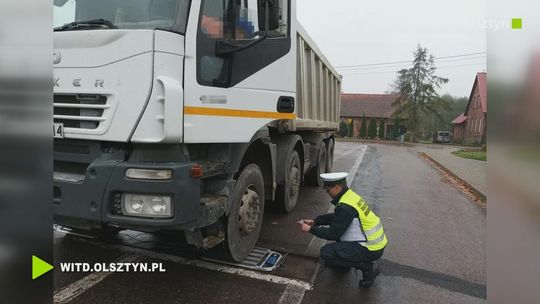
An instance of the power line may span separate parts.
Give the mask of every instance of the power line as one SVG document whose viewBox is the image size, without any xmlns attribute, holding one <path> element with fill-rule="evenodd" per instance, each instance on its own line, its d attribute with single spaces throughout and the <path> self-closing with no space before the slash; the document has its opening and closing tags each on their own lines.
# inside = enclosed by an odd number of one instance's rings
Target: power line
<svg viewBox="0 0 540 304">
<path fill-rule="evenodd" d="M 358 71 L 375 70 L 386 69 L 391 68 L 396 69 L 409 68 L 411 67 L 411 63 L 407 64 L 394 65 L 380 66 L 370 66 L 354 68 L 342 69 L 339 71 L 342 73 Z M 435 65 L 438 69 L 440 63 L 447 63 L 464 62 L 474 60 L 480 60 L 486 57 L 484 56 L 474 56 L 476 57 L 460 58 L 449 58 L 435 61 Z"/>
<path fill-rule="evenodd" d="M 386 62 L 367 64 L 353 65 L 337 66 L 334 68 L 339 69 L 344 69 L 358 67 L 376 66 L 385 65 L 399 64 L 408 63 L 412 63 L 413 61 L 414 60 L 409 60 L 407 61 L 402 61 Z M 438 59 L 455 58 L 471 56 L 478 55 L 486 54 L 486 52 L 476 52 L 472 53 L 462 54 L 456 55 L 437 57 L 435 57 L 436 61 Z"/>
<path fill-rule="evenodd" d="M 381 74 L 396 73 L 400 70 L 393 70 L 391 71 L 376 71 L 372 72 L 352 73 L 344 73 L 343 76 L 356 75 L 364 75 Z M 437 67 L 437 69 L 451 68 L 458 67 L 470 66 L 477 65 L 484 65 L 487 63 L 483 62 L 479 62 L 477 63 L 464 64 L 454 65 L 450 65 Z"/>
<path fill-rule="evenodd" d="M 339 71 L 345 72 L 346 71 L 366 70 L 370 69 L 393 68 L 410 68 L 413 62 L 411 61 L 412 62 L 408 62 L 405 64 L 392 64 L 373 66 L 352 67 L 339 69 Z M 452 62 L 461 61 L 465 61 L 476 60 L 480 59 L 485 58 L 486 55 L 476 55 L 474 56 L 469 57 L 449 58 L 440 59 L 435 60 L 434 64 L 436 65 L 440 63 Z"/>
</svg>

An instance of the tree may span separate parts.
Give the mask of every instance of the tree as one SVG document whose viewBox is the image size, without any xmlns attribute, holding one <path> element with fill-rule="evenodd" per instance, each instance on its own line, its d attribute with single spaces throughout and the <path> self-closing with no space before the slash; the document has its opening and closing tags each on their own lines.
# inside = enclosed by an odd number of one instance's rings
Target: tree
<svg viewBox="0 0 540 304">
<path fill-rule="evenodd" d="M 432 134 L 437 131 L 448 131 L 452 130 L 451 121 L 464 112 L 468 101 L 468 97 L 457 97 L 447 94 L 441 96 L 442 101 L 434 103 L 434 107 L 440 115 L 440 117 L 430 112 L 426 113 L 427 114 L 422 113 L 420 114 L 418 127 L 425 137 L 424 139 L 431 139 Z"/>
<path fill-rule="evenodd" d="M 417 50 L 413 53 L 414 58 L 412 68 L 400 70 L 394 83 L 394 93 L 399 96 L 396 100 L 393 105 L 396 106 L 395 116 L 406 117 L 408 128 L 412 133 L 411 141 L 416 141 L 416 134 L 418 130 L 420 118 L 422 114 L 432 113 L 437 117 L 441 117 L 436 108 L 436 104 L 443 104 L 444 100 L 439 95 L 436 90 L 449 80 L 436 75 L 436 68 L 433 55 L 429 55 L 427 49 L 418 45 Z"/>
<path fill-rule="evenodd" d="M 385 123 L 384 119 L 381 119 L 379 127 L 378 134 L 379 139 L 385 139 Z"/>
<path fill-rule="evenodd" d="M 375 139 L 373 138 L 377 137 L 377 125 L 376 119 L 372 117 L 369 124 L 368 131 L 368 137 L 371 139 Z"/>
<path fill-rule="evenodd" d="M 341 120 L 340 124 L 339 125 L 339 134 L 341 137 L 345 137 L 349 135 L 349 127 L 346 120 Z"/>
<path fill-rule="evenodd" d="M 394 119 L 393 131 L 392 132 L 392 137 L 395 139 L 401 135 L 400 132 L 400 121 L 399 117 L 396 116 Z"/>
<path fill-rule="evenodd" d="M 359 133 L 360 138 L 365 138 L 367 137 L 367 133 L 366 118 L 365 113 L 362 118 L 362 121 L 360 131 L 360 135 Z"/>
</svg>

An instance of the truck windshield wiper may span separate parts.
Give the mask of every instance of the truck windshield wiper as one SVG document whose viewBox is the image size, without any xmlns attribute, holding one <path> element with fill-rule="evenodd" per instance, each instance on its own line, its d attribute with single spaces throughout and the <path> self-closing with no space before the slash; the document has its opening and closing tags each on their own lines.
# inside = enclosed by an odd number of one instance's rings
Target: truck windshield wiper
<svg viewBox="0 0 540 304">
<path fill-rule="evenodd" d="M 69 23 L 67 23 L 61 26 L 54 28 L 54 31 L 64 31 L 77 30 L 95 28 L 104 28 L 117 29 L 118 27 L 114 25 L 111 21 L 103 19 L 92 19 L 94 20 L 77 21 Z"/>
</svg>

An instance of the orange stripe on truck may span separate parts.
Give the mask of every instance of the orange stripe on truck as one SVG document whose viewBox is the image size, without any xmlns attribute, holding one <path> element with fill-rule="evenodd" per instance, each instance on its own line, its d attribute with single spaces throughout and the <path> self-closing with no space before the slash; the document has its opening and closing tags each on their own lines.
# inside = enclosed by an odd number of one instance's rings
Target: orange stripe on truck
<svg viewBox="0 0 540 304">
<path fill-rule="evenodd" d="M 252 118 L 261 118 L 284 119 L 295 119 L 296 115 L 293 113 L 279 113 L 275 112 L 255 111 L 249 110 L 227 109 L 218 108 L 198 107 L 184 107 L 184 115 L 191 115 L 214 116 L 239 117 Z"/>
</svg>

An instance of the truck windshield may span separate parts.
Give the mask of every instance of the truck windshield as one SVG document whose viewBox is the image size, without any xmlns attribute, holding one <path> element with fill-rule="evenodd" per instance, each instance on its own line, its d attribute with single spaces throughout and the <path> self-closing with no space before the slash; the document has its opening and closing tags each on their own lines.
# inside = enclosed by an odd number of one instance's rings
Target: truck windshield
<svg viewBox="0 0 540 304">
<path fill-rule="evenodd" d="M 58 27 L 67 23 L 101 19 L 108 20 L 116 27 L 122 29 L 168 29 L 179 33 L 184 34 L 189 10 L 190 0 L 54 0 L 54 26 Z"/>
</svg>

